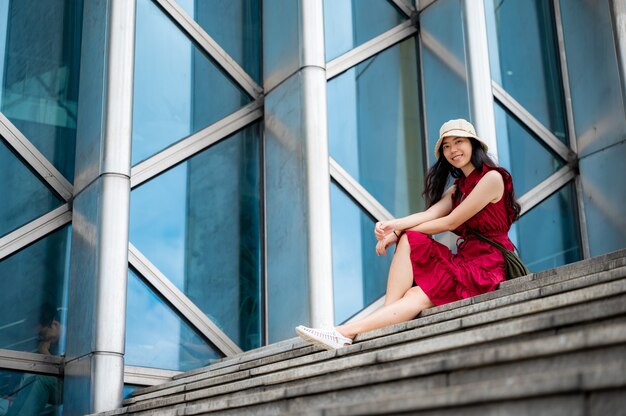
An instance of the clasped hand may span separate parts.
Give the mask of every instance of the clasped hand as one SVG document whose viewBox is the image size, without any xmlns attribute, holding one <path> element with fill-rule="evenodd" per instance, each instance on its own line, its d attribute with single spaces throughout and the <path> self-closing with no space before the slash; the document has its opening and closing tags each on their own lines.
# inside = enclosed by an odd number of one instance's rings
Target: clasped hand
<svg viewBox="0 0 626 416">
<path fill-rule="evenodd" d="M 394 227 L 392 221 L 384 221 L 382 222 L 377 222 L 375 228 L 375 235 L 378 241 L 376 247 L 376 251 L 377 255 L 386 255 L 386 250 L 388 246 L 392 244 L 397 242 L 397 238 L 394 232 Z"/>
</svg>

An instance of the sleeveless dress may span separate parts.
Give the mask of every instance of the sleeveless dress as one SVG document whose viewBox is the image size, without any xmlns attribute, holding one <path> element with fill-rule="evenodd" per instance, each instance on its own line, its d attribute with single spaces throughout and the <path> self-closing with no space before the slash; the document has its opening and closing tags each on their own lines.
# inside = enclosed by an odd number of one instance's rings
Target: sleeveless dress
<svg viewBox="0 0 626 416">
<path fill-rule="evenodd" d="M 431 236 L 418 232 L 407 230 L 406 232 L 411 251 L 410 256 L 415 284 L 420 287 L 435 305 L 440 305 L 492 291 L 505 279 L 505 265 L 502 253 L 490 244 L 482 241 L 469 231 L 468 226 L 494 241 L 499 243 L 509 250 L 514 248 L 507 235 L 515 216 L 511 200 L 512 180 L 510 174 L 504 169 L 483 164 L 482 169 L 475 169 L 469 176 L 456 179 L 457 192 L 453 198 L 453 209 L 457 207 L 466 195 L 470 193 L 482 177 L 490 170 L 496 170 L 501 173 L 505 187 L 503 196 L 498 202 L 489 204 L 453 232 L 459 236 L 457 243 L 457 254 L 453 254 L 449 248 L 434 240 Z"/>
</svg>

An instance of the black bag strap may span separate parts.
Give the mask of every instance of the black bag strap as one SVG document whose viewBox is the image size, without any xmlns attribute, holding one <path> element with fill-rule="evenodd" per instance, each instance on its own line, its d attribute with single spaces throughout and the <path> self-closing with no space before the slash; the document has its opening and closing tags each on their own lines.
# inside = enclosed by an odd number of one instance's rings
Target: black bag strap
<svg viewBox="0 0 626 416">
<path fill-rule="evenodd" d="M 484 241 L 499 249 L 502 253 L 510 251 L 500 244 L 488 238 L 474 229 L 470 227 L 467 227 L 469 230 L 471 232 L 477 237 L 483 241 Z M 516 250 L 519 256 L 520 254 L 519 249 L 514 245 L 515 252 Z"/>
</svg>

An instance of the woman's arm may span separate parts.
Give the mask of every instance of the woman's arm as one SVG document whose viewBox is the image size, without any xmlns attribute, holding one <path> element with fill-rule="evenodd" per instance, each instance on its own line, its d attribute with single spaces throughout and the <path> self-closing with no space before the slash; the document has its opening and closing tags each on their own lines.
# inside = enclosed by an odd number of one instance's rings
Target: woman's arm
<svg viewBox="0 0 626 416">
<path fill-rule="evenodd" d="M 427 210 L 404 217 L 388 221 L 378 222 L 376 225 L 375 230 L 376 238 L 380 241 L 386 236 L 394 231 L 400 232 L 423 223 L 448 215 L 452 208 L 452 196 L 455 192 L 456 186 L 451 186 L 444 194 L 441 199 Z"/>
<path fill-rule="evenodd" d="M 471 218 L 488 204 L 499 201 L 503 197 L 504 189 L 504 182 L 500 173 L 494 170 L 485 174 L 480 180 L 475 187 L 459 205 L 447 215 L 433 220 L 422 223 L 410 229 L 427 234 L 436 234 L 441 232 L 454 230 Z"/>
</svg>

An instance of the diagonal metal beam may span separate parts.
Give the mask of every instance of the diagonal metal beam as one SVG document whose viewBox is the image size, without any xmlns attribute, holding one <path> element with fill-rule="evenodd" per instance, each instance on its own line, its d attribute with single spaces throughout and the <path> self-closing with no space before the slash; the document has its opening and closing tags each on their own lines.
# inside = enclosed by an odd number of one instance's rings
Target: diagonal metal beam
<svg viewBox="0 0 626 416">
<path fill-rule="evenodd" d="M 230 115 L 178 142 L 135 166 L 131 170 L 131 188 L 134 188 L 199 152 L 263 117 L 262 99 L 251 103 Z"/>
<path fill-rule="evenodd" d="M 212 37 L 208 35 L 204 29 L 177 4 L 175 0 L 152 0 L 160 5 L 179 26 L 227 73 L 254 99 L 258 98 L 263 94 L 263 90 L 237 63 L 225 50 L 221 48 L 217 42 Z"/>
<path fill-rule="evenodd" d="M 416 13 L 416 9 L 407 1 L 401 0 L 389 0 L 407 16 L 410 18 Z"/>
<path fill-rule="evenodd" d="M 180 314 L 196 329 L 205 337 L 209 340 L 227 356 L 234 355 L 243 352 L 239 346 L 233 341 L 213 322 L 181 291 L 168 279 L 160 272 L 158 268 L 154 265 L 135 247 L 129 242 L 129 262 L 150 285 L 173 306 L 176 311 Z"/>
<path fill-rule="evenodd" d="M 71 200 L 73 193 L 73 186 L 39 151 L 9 120 L 4 114 L 0 113 L 0 134 L 14 151 L 55 191 L 66 201 Z"/>
<path fill-rule="evenodd" d="M 329 167 L 331 178 L 335 180 L 354 200 L 373 217 L 378 221 L 390 220 L 394 218 L 392 214 L 379 202 L 360 184 L 331 157 L 329 159 Z"/>
<path fill-rule="evenodd" d="M 351 50 L 327 63 L 326 72 L 326 78 L 329 80 L 356 65 L 368 59 L 382 51 L 414 35 L 419 30 L 413 25 L 412 21 L 408 20 L 371 40 Z"/>
<path fill-rule="evenodd" d="M 0 368 L 28 372 L 33 372 L 53 375 L 55 376 L 62 375 L 63 357 L 10 350 L 0 349 Z"/>
<path fill-rule="evenodd" d="M 72 213 L 68 203 L 36 219 L 14 231 L 0 238 L 0 260 L 5 258 L 43 237 L 48 234 L 67 224 L 72 221 Z"/>
<path fill-rule="evenodd" d="M 516 117 L 539 138 L 551 149 L 565 161 L 571 162 L 577 159 L 576 155 L 569 147 L 564 144 L 547 128 L 498 84 L 492 80 L 492 89 L 494 97 L 510 112 Z"/>
<path fill-rule="evenodd" d="M 520 215 L 523 215 L 533 208 L 576 177 L 575 171 L 568 164 L 562 168 L 536 186 L 519 198 L 518 201 L 521 206 L 521 210 Z"/>
<path fill-rule="evenodd" d="M 420 13 L 423 11 L 435 2 L 437 0 L 416 0 L 417 5 L 417 9 Z"/>
</svg>

